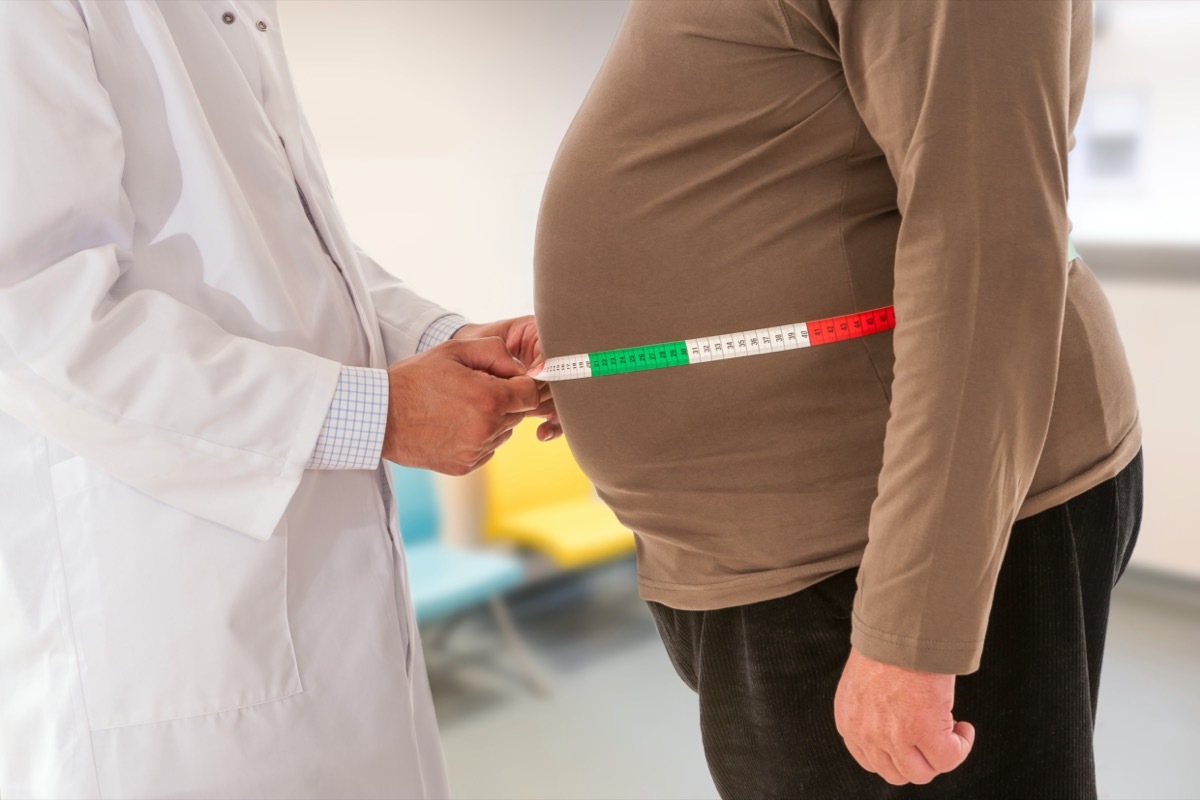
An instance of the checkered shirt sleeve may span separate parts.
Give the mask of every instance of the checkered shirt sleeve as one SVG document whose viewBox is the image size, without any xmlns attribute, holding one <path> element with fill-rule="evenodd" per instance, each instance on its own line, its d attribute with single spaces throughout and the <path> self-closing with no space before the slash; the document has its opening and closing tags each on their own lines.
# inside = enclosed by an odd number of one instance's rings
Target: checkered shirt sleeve
<svg viewBox="0 0 1200 800">
<path fill-rule="evenodd" d="M 419 340 L 417 352 L 421 353 L 447 341 L 463 326 L 467 324 L 467 320 L 456 314 L 449 314 L 439 318 L 429 325 Z"/>
<path fill-rule="evenodd" d="M 389 383 L 387 370 L 343 366 L 335 392 L 323 426 L 307 465 L 308 469 L 373 469 L 378 466 L 382 451 L 389 398 Z"/>
<path fill-rule="evenodd" d="M 389 380 L 387 370 L 347 366 L 343 366 L 325 422 L 306 467 L 310 469 L 374 469 L 379 466 L 386 427 L 389 398 Z M 435 320 L 421 336 L 417 352 L 423 352 L 449 339 L 467 321 L 460 316 L 451 314 Z"/>
</svg>

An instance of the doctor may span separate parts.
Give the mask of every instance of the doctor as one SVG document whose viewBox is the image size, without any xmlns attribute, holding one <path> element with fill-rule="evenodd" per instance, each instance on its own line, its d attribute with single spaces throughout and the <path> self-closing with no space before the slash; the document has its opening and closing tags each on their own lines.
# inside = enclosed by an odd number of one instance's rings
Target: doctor
<svg viewBox="0 0 1200 800">
<path fill-rule="evenodd" d="M 208 3 L 58 1 L 0 3 L 0 457 L 0 793 L 1 797 L 444 797 L 448 787 L 382 459 L 462 475 L 484 462 L 526 413 L 553 413 L 523 366 L 541 356 L 531 318 L 474 327 L 417 295 L 355 248 L 341 220 L 290 79 L 273 4 L 238 0 Z"/>
</svg>

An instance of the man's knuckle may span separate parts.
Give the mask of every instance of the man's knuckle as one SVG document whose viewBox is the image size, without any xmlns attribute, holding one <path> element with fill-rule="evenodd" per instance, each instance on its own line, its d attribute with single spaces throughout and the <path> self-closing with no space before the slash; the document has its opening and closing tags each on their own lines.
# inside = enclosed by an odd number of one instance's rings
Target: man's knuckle
<svg viewBox="0 0 1200 800">
<path fill-rule="evenodd" d="M 943 760 L 927 756 L 926 759 L 929 763 L 934 775 L 949 771 L 953 769 L 953 765 L 947 763 Z"/>
</svg>

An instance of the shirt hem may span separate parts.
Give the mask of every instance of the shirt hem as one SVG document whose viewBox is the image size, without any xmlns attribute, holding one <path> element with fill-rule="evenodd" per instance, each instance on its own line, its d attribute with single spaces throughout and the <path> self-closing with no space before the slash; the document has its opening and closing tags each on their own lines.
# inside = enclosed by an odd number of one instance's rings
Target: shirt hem
<svg viewBox="0 0 1200 800">
<path fill-rule="evenodd" d="M 1056 486 L 1026 498 L 1018 510 L 1016 520 L 1028 518 L 1067 501 L 1116 476 L 1130 463 L 1137 454 L 1142 445 L 1142 432 L 1139 413 L 1128 431 L 1117 446 L 1108 456 L 1082 473 Z"/>
<path fill-rule="evenodd" d="M 812 565 L 805 565 L 743 576 L 716 584 L 687 585 L 677 584 L 639 577 L 639 596 L 644 600 L 657 602 L 677 610 L 713 610 L 775 599 L 786 596 L 810 587 L 838 573 L 858 566 L 862 559 L 862 548 L 853 555 Z"/>
</svg>

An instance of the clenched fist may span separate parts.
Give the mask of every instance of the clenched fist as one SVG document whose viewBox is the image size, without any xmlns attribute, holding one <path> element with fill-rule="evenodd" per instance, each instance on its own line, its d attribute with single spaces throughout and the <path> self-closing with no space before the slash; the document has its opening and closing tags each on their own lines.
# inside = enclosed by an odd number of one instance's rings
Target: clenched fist
<svg viewBox="0 0 1200 800">
<path fill-rule="evenodd" d="M 952 712 L 956 676 L 915 671 L 872 660 L 853 647 L 835 695 L 835 717 L 837 728 L 851 754 L 864 769 L 878 774 L 891 785 L 927 784 L 940 774 L 954 770 L 966 759 L 974 743 L 975 731 L 970 723 L 955 720 Z"/>
</svg>

